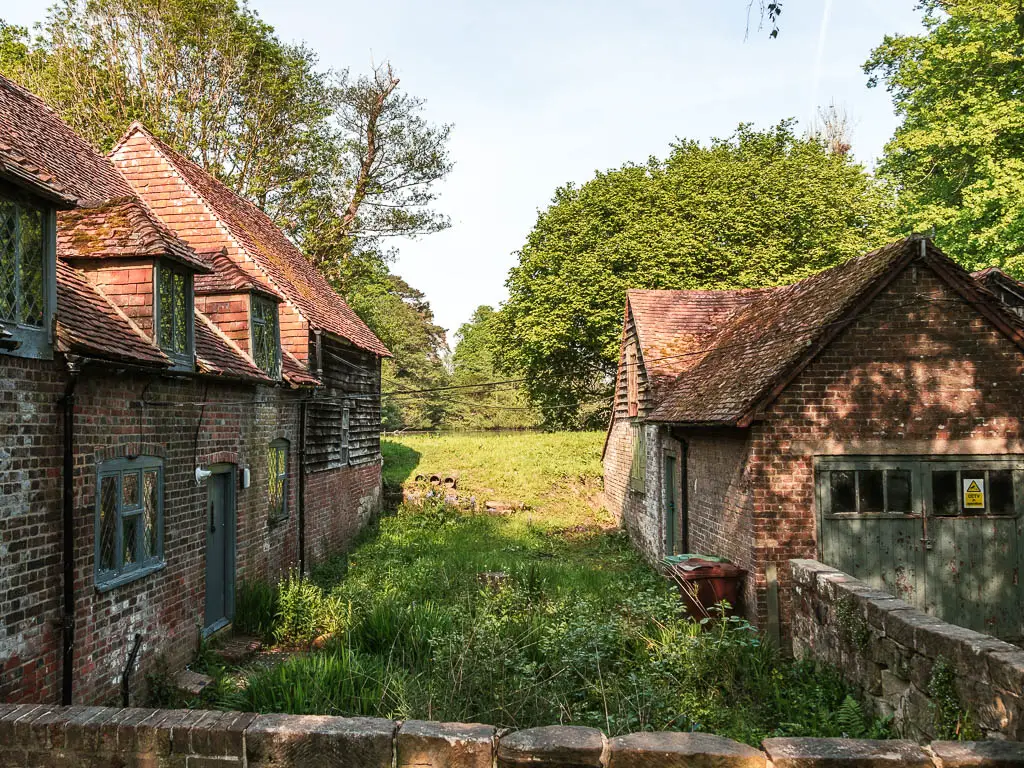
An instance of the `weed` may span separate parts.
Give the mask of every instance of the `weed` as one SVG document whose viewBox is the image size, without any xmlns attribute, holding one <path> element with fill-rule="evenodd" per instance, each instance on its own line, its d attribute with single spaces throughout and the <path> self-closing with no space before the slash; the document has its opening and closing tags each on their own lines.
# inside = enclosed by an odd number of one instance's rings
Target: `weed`
<svg viewBox="0 0 1024 768">
<path fill-rule="evenodd" d="M 933 711 L 937 739 L 948 740 L 971 741 L 981 738 L 980 731 L 976 725 L 972 713 L 962 703 L 956 688 L 956 675 L 954 667 L 947 659 L 940 657 L 935 661 L 928 684 L 928 693 L 931 701 L 930 705 Z"/>
</svg>

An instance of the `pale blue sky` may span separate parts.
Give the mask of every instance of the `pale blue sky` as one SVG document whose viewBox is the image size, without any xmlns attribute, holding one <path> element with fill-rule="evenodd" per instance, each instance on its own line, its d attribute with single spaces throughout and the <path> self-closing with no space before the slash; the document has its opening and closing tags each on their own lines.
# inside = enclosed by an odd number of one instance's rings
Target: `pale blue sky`
<svg viewBox="0 0 1024 768">
<path fill-rule="evenodd" d="M 754 17 L 746 40 L 746 0 L 548 0 L 497 3 L 484 0 L 384 0 L 356 3 L 333 0 L 250 0 L 251 6 L 287 40 L 304 40 L 320 53 L 323 65 L 363 72 L 374 62 L 391 60 L 408 91 L 427 100 L 426 111 L 430 120 L 455 123 L 450 149 L 457 166 L 440 188 L 439 208 L 451 217 L 452 229 L 412 242 L 396 242 L 401 252 L 394 270 L 425 293 L 450 338 L 480 303 L 499 304 L 505 297 L 504 280 L 531 227 L 559 184 L 585 181 L 597 171 L 664 154 L 676 137 L 704 140 L 730 134 L 740 121 L 766 126 L 792 116 L 806 126 L 818 106 L 834 101 L 852 117 L 854 155 L 870 166 L 897 124 L 885 89 L 867 89 L 861 65 L 885 34 L 918 31 L 921 20 L 912 0 L 785 0 L 780 37 L 771 41 Z M 25 25 L 41 19 L 47 3 L 0 1 L 0 17 Z"/>
</svg>

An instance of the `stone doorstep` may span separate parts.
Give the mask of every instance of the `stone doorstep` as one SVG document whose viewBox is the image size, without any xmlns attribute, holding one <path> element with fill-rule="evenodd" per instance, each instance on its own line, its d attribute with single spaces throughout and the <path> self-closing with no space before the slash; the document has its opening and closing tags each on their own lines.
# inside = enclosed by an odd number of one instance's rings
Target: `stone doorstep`
<svg viewBox="0 0 1024 768">
<path fill-rule="evenodd" d="M 232 666 L 236 666 L 247 661 L 261 651 L 263 646 L 262 642 L 258 637 L 238 634 L 232 634 L 216 641 L 211 650 L 227 664 Z"/>
<path fill-rule="evenodd" d="M 174 680 L 175 688 L 191 696 L 198 696 L 210 685 L 214 682 L 214 679 L 210 676 L 187 669 L 183 669 L 175 675 Z"/>
</svg>

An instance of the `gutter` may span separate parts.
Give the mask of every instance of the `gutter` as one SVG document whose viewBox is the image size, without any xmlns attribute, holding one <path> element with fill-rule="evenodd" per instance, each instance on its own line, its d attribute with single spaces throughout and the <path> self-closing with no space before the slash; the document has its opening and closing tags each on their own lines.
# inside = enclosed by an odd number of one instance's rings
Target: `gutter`
<svg viewBox="0 0 1024 768">
<path fill-rule="evenodd" d="M 64 395 L 61 399 L 63 422 L 63 467 L 62 474 L 63 484 L 62 501 L 63 513 L 62 526 L 63 600 L 62 627 L 62 706 L 72 705 L 74 670 L 73 665 L 75 618 L 74 555 L 74 415 L 76 400 L 75 392 L 82 364 L 79 359 L 68 356 L 67 361 L 69 376 Z"/>
</svg>

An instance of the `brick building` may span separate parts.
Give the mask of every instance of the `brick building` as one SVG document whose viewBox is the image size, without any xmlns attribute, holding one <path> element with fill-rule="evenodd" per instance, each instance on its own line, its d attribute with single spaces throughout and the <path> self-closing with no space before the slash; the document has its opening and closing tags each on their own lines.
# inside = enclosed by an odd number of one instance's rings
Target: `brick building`
<svg viewBox="0 0 1024 768">
<path fill-rule="evenodd" d="M 990 281 L 1019 293 L 1021 288 L 1004 275 L 969 275 L 924 239 L 910 237 L 786 287 L 736 291 L 629 291 L 615 401 L 604 454 L 606 497 L 639 548 L 653 561 L 676 551 L 725 556 L 748 571 L 744 591 L 744 613 L 774 634 L 787 632 L 790 558 L 819 558 L 954 622 L 1009 637 L 1024 635 L 1018 574 L 1024 572 L 1022 404 L 1024 400 L 1024 326 Z"/>
<path fill-rule="evenodd" d="M 303 568 L 344 549 L 380 506 L 380 360 L 388 351 L 263 212 L 134 124 L 108 157 L 97 154 L 36 97 L 0 77 L 0 427 L 5 437 L 0 452 L 0 581 L 0 702 L 91 703 L 117 700 L 126 678 L 135 692 L 162 656 L 173 667 L 189 659 L 200 637 L 230 624 L 237 585 L 243 579 L 272 579 L 292 568 Z M 129 672 L 128 659 L 138 642 L 136 662 Z"/>
</svg>

